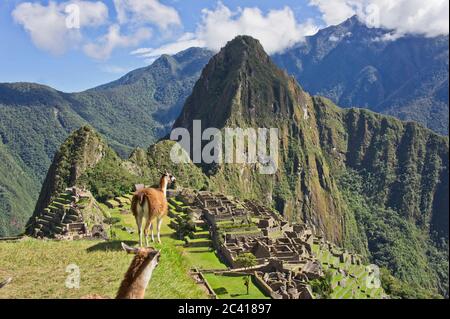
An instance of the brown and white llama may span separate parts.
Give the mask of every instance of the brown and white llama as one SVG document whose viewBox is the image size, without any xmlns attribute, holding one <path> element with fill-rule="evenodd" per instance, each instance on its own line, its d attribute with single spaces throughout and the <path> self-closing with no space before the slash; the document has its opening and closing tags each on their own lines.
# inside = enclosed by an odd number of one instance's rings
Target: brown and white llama
<svg viewBox="0 0 450 319">
<path fill-rule="evenodd" d="M 145 236 L 146 246 L 148 246 L 148 232 L 151 231 L 151 238 L 154 243 L 153 221 L 157 219 L 157 239 L 159 243 L 161 243 L 160 232 L 163 219 L 168 213 L 168 207 L 166 195 L 167 193 L 167 187 L 171 184 L 175 182 L 175 177 L 166 172 L 161 176 L 158 188 L 143 188 L 137 189 L 132 199 L 131 206 L 131 210 L 136 220 L 139 237 L 139 246 L 142 247 L 143 237 L 143 233 Z"/>
<path fill-rule="evenodd" d="M 154 269 L 158 266 L 160 255 L 160 251 L 150 247 L 142 248 L 134 248 L 122 243 L 122 247 L 127 253 L 135 255 L 123 279 L 115 299 L 143 299 L 149 282 L 152 276 Z M 108 299 L 96 294 L 85 296 L 81 299 Z"/>
</svg>

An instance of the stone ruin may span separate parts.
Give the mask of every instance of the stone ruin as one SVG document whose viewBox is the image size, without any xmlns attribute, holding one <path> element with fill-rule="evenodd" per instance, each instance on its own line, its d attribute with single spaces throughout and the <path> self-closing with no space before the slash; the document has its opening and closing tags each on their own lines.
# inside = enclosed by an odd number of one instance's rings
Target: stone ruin
<svg viewBox="0 0 450 319">
<path fill-rule="evenodd" d="M 103 213 L 90 192 L 76 187 L 66 188 L 64 193 L 58 195 L 58 197 L 54 198 L 48 207 L 38 214 L 32 217 L 27 225 L 26 233 L 32 237 L 41 238 L 47 238 L 71 240 L 85 238 L 108 239 L 107 232 L 105 229 Z"/>
<path fill-rule="evenodd" d="M 257 282 L 259 282 L 261 287 L 274 299 L 313 299 L 314 297 L 310 287 L 304 279 L 299 275 L 292 272 L 285 272 L 265 270 L 266 271 L 256 271 L 255 275 Z"/>
<path fill-rule="evenodd" d="M 237 203 L 226 196 L 222 194 L 213 194 L 209 192 L 203 191 L 205 192 L 200 192 L 197 196 L 195 204 L 203 208 L 203 214 L 205 218 L 210 224 L 215 225 L 217 222 L 231 220 L 238 218 L 246 218 L 247 213 L 244 208 L 238 206 Z"/>
<path fill-rule="evenodd" d="M 236 261 L 240 254 L 249 253 L 255 255 L 259 268 L 255 273 L 255 277 L 261 289 L 276 299 L 308 299 L 313 297 L 308 281 L 324 277 L 325 275 L 320 262 L 312 251 L 312 245 L 318 245 L 322 249 L 328 249 L 334 257 L 338 257 L 340 261 L 357 265 L 361 264 L 360 256 L 349 253 L 326 241 L 320 236 L 314 236 L 313 231 L 306 223 L 290 224 L 279 214 L 249 199 L 241 203 L 228 196 L 204 191 L 204 192 L 187 193 L 181 196 L 181 200 L 190 204 L 190 209 L 194 209 L 197 215 L 201 215 L 208 224 L 212 234 L 214 246 L 225 261 L 234 269 L 240 268 Z M 255 221 L 253 226 L 257 231 L 248 232 L 244 231 L 240 232 L 234 229 L 230 232 L 226 229 L 223 241 L 219 241 L 220 224 L 228 223 L 234 226 L 238 220 L 244 221 L 250 219 Z"/>
</svg>

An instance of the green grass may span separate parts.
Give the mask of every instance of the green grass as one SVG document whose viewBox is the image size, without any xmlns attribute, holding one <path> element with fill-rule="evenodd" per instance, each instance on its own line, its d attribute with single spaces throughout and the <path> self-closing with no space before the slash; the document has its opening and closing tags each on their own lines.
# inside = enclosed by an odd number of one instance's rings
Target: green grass
<svg viewBox="0 0 450 319">
<path fill-rule="evenodd" d="M 191 265 L 196 268 L 201 269 L 225 269 L 227 268 L 225 264 L 221 262 L 215 252 L 212 248 L 204 247 L 189 247 L 185 249 L 185 255 Z"/>
<path fill-rule="evenodd" d="M 312 244 L 312 250 L 322 264 L 325 271 L 330 270 L 333 274 L 331 281 L 331 283 L 336 283 L 345 277 L 335 269 L 331 268 L 331 264 L 345 270 L 350 274 L 353 274 L 356 278 L 354 279 L 347 275 L 345 287 L 336 286 L 331 294 L 331 298 L 336 299 L 364 299 L 368 298 L 366 292 L 363 291 L 366 289 L 368 294 L 370 294 L 370 298 L 381 298 L 383 294 L 382 288 L 370 289 L 366 288 L 366 279 L 367 273 L 365 265 L 356 265 L 341 263 L 338 258 L 333 256 L 328 250 L 321 250 L 317 244 Z"/>
<path fill-rule="evenodd" d="M 237 299 L 235 298 L 244 299 L 268 299 L 254 284 L 253 282 L 250 283 L 249 294 L 246 294 L 246 288 L 244 284 L 243 276 L 229 276 L 210 274 L 204 274 L 205 278 L 212 288 L 216 293 L 220 299 Z"/>
<path fill-rule="evenodd" d="M 13 282 L 8 286 L 0 291 L 0 298 L 79 298 L 85 295 L 95 293 L 107 297 L 114 297 L 116 292 L 132 258 L 120 249 L 120 241 L 109 242 L 87 241 L 43 241 L 28 239 L 23 241 L 12 243 L 0 243 L 0 278 L 13 277 Z M 201 289 L 188 275 L 189 265 L 172 243 L 163 243 L 159 248 L 163 251 L 159 266 L 156 268 L 146 293 L 146 298 L 202 298 L 206 297 Z M 75 264 L 80 268 L 81 280 L 79 289 L 69 289 L 65 287 L 65 281 L 68 275 L 65 271 L 69 264 Z"/>
<path fill-rule="evenodd" d="M 46 241 L 31 239 L 15 242 L 0 242 L 0 278 L 13 277 L 13 282 L 0 291 L 0 298 L 79 298 L 86 295 L 95 293 L 107 297 L 114 297 L 122 279 L 133 257 L 123 252 L 120 247 L 120 241 L 126 241 L 131 245 L 137 245 L 138 233 L 130 234 L 118 228 L 124 226 L 135 228 L 134 218 L 131 214 L 124 215 L 120 214 L 119 209 L 108 210 L 112 217 L 118 217 L 121 221 L 118 226 L 114 228 L 117 238 L 113 241 Z M 206 294 L 202 288 L 195 283 L 188 273 L 192 266 L 190 258 L 186 258 L 181 241 L 172 238 L 173 230 L 168 227 L 169 219 L 165 218 L 161 232 L 162 238 L 162 244 L 153 244 L 156 248 L 161 249 L 161 256 L 160 263 L 155 270 L 146 293 L 146 298 L 168 298 L 172 299 L 183 298 L 207 298 Z M 69 264 L 75 264 L 79 266 L 81 274 L 80 289 L 69 289 L 65 287 L 65 281 L 68 275 L 65 271 Z"/>
</svg>

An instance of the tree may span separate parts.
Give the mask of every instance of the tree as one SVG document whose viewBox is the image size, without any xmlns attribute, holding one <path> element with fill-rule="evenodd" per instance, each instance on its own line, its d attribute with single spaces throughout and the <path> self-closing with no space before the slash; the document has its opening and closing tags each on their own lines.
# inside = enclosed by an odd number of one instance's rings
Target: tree
<svg viewBox="0 0 450 319">
<path fill-rule="evenodd" d="M 326 271 L 324 278 L 320 278 L 310 281 L 310 286 L 311 286 L 314 293 L 322 299 L 329 299 L 331 295 L 332 291 L 332 287 L 331 283 L 332 279 L 332 274 L 330 271 Z"/>
<path fill-rule="evenodd" d="M 241 254 L 236 258 L 236 263 L 241 267 L 248 268 L 258 265 L 257 260 L 255 256 L 251 253 L 245 253 Z M 247 276 L 243 278 L 244 282 L 244 284 L 246 287 L 247 295 L 249 294 L 250 278 L 250 274 L 247 275 Z"/>
</svg>

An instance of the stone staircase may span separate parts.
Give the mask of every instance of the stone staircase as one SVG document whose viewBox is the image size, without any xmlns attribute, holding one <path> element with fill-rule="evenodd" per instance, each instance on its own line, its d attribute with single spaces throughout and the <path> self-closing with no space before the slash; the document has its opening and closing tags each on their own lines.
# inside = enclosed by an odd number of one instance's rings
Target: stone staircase
<svg viewBox="0 0 450 319">
<path fill-rule="evenodd" d="M 83 220 L 82 216 L 77 208 L 77 203 L 80 197 L 75 193 L 73 189 L 68 189 L 53 200 L 47 208 L 45 208 L 41 214 L 35 217 L 33 222 L 28 225 L 27 233 L 39 238 L 56 238 L 60 236 L 75 235 L 87 235 L 87 227 Z"/>
</svg>

